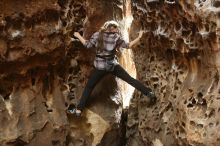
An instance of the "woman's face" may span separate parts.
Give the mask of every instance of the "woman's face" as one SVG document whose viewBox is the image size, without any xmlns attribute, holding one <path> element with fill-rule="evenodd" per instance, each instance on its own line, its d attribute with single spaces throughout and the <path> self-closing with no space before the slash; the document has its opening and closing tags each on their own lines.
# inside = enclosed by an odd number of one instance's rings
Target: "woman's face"
<svg viewBox="0 0 220 146">
<path fill-rule="evenodd" d="M 117 27 L 115 26 L 110 26 L 108 29 L 109 32 L 118 32 L 119 31 Z"/>
</svg>

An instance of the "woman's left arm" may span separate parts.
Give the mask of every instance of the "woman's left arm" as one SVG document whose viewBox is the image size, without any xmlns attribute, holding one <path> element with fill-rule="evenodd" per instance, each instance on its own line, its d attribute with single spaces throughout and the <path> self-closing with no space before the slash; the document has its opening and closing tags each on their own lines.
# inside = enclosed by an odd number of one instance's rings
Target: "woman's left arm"
<svg viewBox="0 0 220 146">
<path fill-rule="evenodd" d="M 139 36 L 135 39 L 133 41 L 129 42 L 129 48 L 130 48 L 137 44 L 140 40 L 142 36 L 144 31 L 142 29 L 139 33 Z"/>
</svg>

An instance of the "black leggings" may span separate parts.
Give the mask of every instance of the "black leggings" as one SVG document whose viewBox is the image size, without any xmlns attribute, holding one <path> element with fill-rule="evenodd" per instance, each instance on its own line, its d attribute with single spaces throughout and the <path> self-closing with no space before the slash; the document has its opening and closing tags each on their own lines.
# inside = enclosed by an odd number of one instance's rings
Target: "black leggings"
<svg viewBox="0 0 220 146">
<path fill-rule="evenodd" d="M 90 96 L 91 93 L 96 84 L 106 75 L 110 73 L 111 73 L 116 76 L 120 78 L 128 83 L 143 93 L 143 94 L 148 95 L 149 92 L 151 92 L 151 89 L 146 87 L 140 82 L 129 75 L 120 65 L 116 65 L 113 71 L 108 71 L 95 69 L 92 73 L 83 92 L 82 96 L 78 105 L 77 108 L 81 110 L 85 107 L 87 101 Z"/>
</svg>

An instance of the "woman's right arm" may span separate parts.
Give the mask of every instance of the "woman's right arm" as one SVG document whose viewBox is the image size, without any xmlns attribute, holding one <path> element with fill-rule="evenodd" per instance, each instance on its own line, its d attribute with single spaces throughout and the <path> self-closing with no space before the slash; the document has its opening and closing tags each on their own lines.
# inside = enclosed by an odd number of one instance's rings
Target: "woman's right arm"
<svg viewBox="0 0 220 146">
<path fill-rule="evenodd" d="M 129 43 L 129 48 L 130 48 L 137 44 L 140 40 L 142 36 L 144 31 L 140 31 L 139 34 L 139 36 L 135 39 Z"/>
</svg>

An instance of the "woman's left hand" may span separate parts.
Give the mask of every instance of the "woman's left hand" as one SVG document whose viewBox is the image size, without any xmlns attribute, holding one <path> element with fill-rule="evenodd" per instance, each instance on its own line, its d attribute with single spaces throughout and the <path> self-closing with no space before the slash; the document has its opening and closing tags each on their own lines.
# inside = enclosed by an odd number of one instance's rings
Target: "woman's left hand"
<svg viewBox="0 0 220 146">
<path fill-rule="evenodd" d="M 140 29 L 138 38 L 141 38 L 143 35 L 144 31 L 142 29 L 141 31 Z"/>
</svg>

